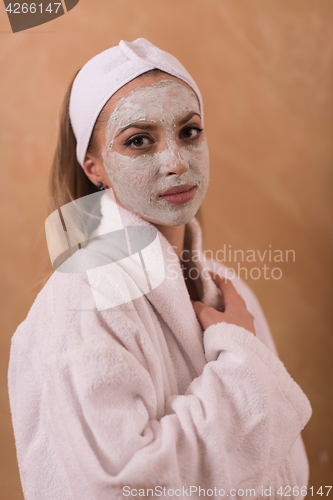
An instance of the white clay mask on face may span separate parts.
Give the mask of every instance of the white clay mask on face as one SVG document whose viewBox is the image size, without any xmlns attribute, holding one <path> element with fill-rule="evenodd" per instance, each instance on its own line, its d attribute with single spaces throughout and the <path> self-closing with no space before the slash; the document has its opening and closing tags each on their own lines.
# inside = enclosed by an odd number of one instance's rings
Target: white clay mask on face
<svg viewBox="0 0 333 500">
<path fill-rule="evenodd" d="M 173 80 L 162 80 L 147 86 L 139 85 L 122 98 L 109 119 L 106 129 L 106 142 L 102 152 L 104 167 L 117 197 L 123 206 L 145 218 L 167 225 L 181 225 L 190 221 L 196 214 L 204 198 L 209 183 L 209 157 L 207 144 L 203 134 L 196 142 L 179 137 L 182 127 L 175 128 L 179 121 L 190 113 L 201 113 L 197 97 L 191 89 Z M 143 122 L 155 126 L 157 141 L 149 147 L 148 154 L 132 149 L 128 151 L 122 146 L 122 154 L 116 151 L 118 142 L 122 140 L 120 131 L 137 122 Z M 180 200 L 180 194 L 176 196 L 162 196 L 165 191 L 178 186 L 186 186 L 185 190 L 193 187 L 189 194 Z M 152 135 L 148 130 L 136 131 L 131 135 L 136 136 Z"/>
</svg>

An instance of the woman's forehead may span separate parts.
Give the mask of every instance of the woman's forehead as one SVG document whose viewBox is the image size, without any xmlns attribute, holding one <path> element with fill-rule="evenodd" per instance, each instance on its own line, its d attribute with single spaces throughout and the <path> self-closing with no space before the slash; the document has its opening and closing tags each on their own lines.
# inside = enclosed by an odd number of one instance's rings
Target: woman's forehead
<svg viewBox="0 0 333 500">
<path fill-rule="evenodd" d="M 170 113 L 177 107 L 179 112 L 181 107 L 186 108 L 190 108 L 200 113 L 200 108 L 199 101 L 194 91 L 188 84 L 177 78 L 161 72 L 161 75 L 155 75 L 145 74 L 141 75 L 130 82 L 123 87 L 112 96 L 106 105 L 111 116 L 116 111 L 133 110 L 133 112 L 150 108 L 150 113 L 164 105 Z M 162 101 L 168 100 L 167 104 Z"/>
</svg>

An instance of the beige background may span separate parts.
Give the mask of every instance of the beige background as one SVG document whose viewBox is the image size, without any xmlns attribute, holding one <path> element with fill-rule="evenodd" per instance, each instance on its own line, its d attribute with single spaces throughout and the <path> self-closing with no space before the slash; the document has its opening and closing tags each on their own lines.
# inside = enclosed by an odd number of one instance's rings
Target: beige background
<svg viewBox="0 0 333 500">
<path fill-rule="evenodd" d="M 281 267 L 283 275 L 280 280 L 268 279 L 248 280 L 260 299 L 272 329 L 280 355 L 287 368 L 309 397 L 313 407 L 313 417 L 303 433 L 311 467 L 310 486 L 330 485 L 333 479 L 332 316 L 332 238 L 333 86 L 333 4 L 330 0 L 160 0 L 83 0 L 64 17 L 28 31 L 12 35 L 2 2 L 0 8 L 1 211 L 2 215 L 1 304 L 2 333 L 1 337 L 0 448 L 0 500 L 22 500 L 9 410 L 6 382 L 10 338 L 17 326 L 25 317 L 49 268 L 44 232 L 47 196 L 47 178 L 56 140 L 59 107 L 68 84 L 75 73 L 90 57 L 124 39 L 130 41 L 142 36 L 178 57 L 193 75 L 202 91 L 205 104 L 205 126 L 211 153 L 211 184 L 203 208 L 204 245 L 215 252 L 225 244 L 233 249 L 276 250 L 296 250 L 296 261 L 287 263 L 261 262 L 247 263 L 248 267 Z"/>
</svg>

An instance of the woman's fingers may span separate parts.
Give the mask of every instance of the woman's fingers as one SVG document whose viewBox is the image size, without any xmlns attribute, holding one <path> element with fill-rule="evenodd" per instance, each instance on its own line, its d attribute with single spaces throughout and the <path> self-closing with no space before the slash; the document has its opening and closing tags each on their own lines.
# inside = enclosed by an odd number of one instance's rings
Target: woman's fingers
<svg viewBox="0 0 333 500">
<path fill-rule="evenodd" d="M 233 284 L 230 279 L 220 277 L 218 274 L 211 273 L 211 277 L 216 284 L 220 290 L 223 296 L 225 308 L 244 307 L 246 309 L 246 304 L 244 300 L 241 295 L 237 292 Z M 249 312 L 247 313 L 254 319 L 251 313 Z"/>
<path fill-rule="evenodd" d="M 226 280 L 217 275 L 210 274 L 218 287 L 220 289 L 224 299 L 225 310 L 223 313 L 211 307 L 206 306 L 202 302 L 198 301 L 192 303 L 196 314 L 204 330 L 206 330 L 209 326 L 223 322 L 243 327 L 251 332 L 255 335 L 255 332 L 252 314 L 247 309 L 246 304 L 242 297 L 237 292 L 230 280 Z"/>
<path fill-rule="evenodd" d="M 224 321 L 223 317 L 223 313 L 221 313 L 215 309 L 211 307 L 204 305 L 201 301 L 192 302 L 193 307 L 198 319 L 202 326 L 205 331 L 211 325 L 220 323 Z"/>
<path fill-rule="evenodd" d="M 192 301 L 192 304 L 196 314 L 199 317 L 201 315 L 201 311 L 206 307 L 201 301 Z"/>
<path fill-rule="evenodd" d="M 237 292 L 231 281 L 229 279 L 220 277 L 219 274 L 214 273 L 210 272 L 210 274 L 213 280 L 222 293 L 224 300 L 224 304 L 226 308 L 229 302 L 230 303 L 233 299 L 237 299 L 241 298 L 239 294 Z"/>
</svg>

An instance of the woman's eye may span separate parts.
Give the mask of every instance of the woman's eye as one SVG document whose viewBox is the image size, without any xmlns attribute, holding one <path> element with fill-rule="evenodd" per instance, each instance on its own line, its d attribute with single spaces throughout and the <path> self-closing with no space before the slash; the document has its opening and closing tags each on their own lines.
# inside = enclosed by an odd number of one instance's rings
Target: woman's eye
<svg viewBox="0 0 333 500">
<path fill-rule="evenodd" d="M 125 146 L 128 146 L 133 148 L 134 149 L 144 148 L 152 143 L 152 139 L 146 136 L 144 136 L 140 135 L 142 136 L 137 136 L 130 138 L 127 142 L 126 140 Z"/>
<path fill-rule="evenodd" d="M 182 137 L 186 139 L 194 140 L 198 138 L 203 130 L 199 127 L 195 127 L 191 126 L 192 127 L 187 127 L 182 130 L 181 133 Z"/>
</svg>

